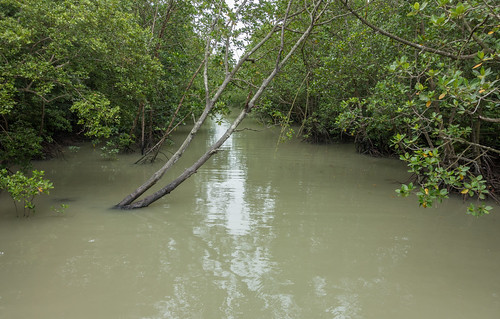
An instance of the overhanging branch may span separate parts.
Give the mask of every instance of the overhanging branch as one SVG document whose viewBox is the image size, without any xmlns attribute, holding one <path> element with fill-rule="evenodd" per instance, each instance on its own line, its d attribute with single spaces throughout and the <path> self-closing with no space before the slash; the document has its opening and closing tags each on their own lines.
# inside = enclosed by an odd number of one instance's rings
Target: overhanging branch
<svg viewBox="0 0 500 319">
<path fill-rule="evenodd" d="M 382 29 L 374 25 L 362 17 L 353 9 L 349 5 L 347 0 L 339 0 L 357 19 L 367 26 L 373 30 L 386 36 L 394 40 L 407 45 L 413 47 L 422 51 L 429 52 L 448 57 L 457 60 L 462 60 L 471 59 L 476 57 L 477 53 L 467 55 L 455 54 L 437 49 L 418 44 L 407 40 L 397 36 Z"/>
</svg>

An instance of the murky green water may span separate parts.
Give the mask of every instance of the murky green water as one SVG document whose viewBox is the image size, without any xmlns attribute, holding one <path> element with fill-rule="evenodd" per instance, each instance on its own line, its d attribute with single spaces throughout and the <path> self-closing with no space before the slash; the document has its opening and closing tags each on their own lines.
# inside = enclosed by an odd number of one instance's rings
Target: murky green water
<svg viewBox="0 0 500 319">
<path fill-rule="evenodd" d="M 18 219 L 13 205 L 4 194 L 0 196 L 0 318 L 357 318 L 500 318 L 500 208 L 495 207 L 496 214 L 478 219 L 464 215 L 465 206 L 458 200 L 452 200 L 430 209 L 418 209 L 415 199 L 395 198 L 394 187 L 406 178 L 406 169 L 401 163 L 388 159 L 377 159 L 359 155 L 348 145 L 310 145 L 298 142 L 283 144 L 276 149 L 277 131 L 263 129 L 259 132 L 247 130 L 236 133 L 223 149 L 190 179 L 167 197 L 145 210 L 119 211 L 108 209 L 151 174 L 161 164 L 134 166 L 137 155 L 127 155 L 114 162 L 103 161 L 97 152 L 86 146 L 77 153 L 66 152 L 65 159 L 36 163 L 57 186 L 50 196 L 39 199 L 37 216 L 27 219 Z M 178 174 L 223 131 L 215 125 L 205 129 L 168 177 Z M 63 216 L 50 211 L 50 206 L 58 206 L 61 201 L 70 205 Z M 243 126 L 258 128 L 249 120 Z"/>
</svg>

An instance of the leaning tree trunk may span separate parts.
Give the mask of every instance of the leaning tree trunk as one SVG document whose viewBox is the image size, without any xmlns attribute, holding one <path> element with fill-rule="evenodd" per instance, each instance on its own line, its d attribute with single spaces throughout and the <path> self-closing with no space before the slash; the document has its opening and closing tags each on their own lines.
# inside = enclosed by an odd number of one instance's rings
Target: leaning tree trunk
<svg viewBox="0 0 500 319">
<path fill-rule="evenodd" d="M 154 174 L 151 178 L 116 205 L 117 208 L 128 209 L 141 208 L 149 205 L 172 191 L 178 186 L 192 175 L 217 152 L 251 110 L 266 88 L 293 54 L 299 46 L 310 34 L 326 7 L 319 11 L 322 1 L 318 1 L 310 13 L 310 23 L 307 29 L 302 34 L 284 58 L 281 57 L 284 49 L 284 34 L 291 5 L 290 1 L 284 18 L 281 27 L 281 42 L 280 49 L 278 53 L 275 66 L 267 78 L 263 81 L 255 94 L 224 134 L 190 167 L 188 168 L 174 180 L 153 194 L 146 197 L 139 201 L 134 201 L 140 196 L 160 180 L 166 171 L 175 164 L 182 155 L 196 134 L 220 96 L 241 66 L 245 60 L 268 40 L 276 30 L 277 25 L 268 33 L 264 39 L 260 42 L 251 50 L 244 55 L 230 73 L 226 73 L 226 77 L 224 81 L 221 85 L 212 99 L 207 98 L 206 106 L 202 115 L 195 124 L 188 136 L 178 150 L 163 167 Z M 204 78 L 206 87 L 208 82 L 206 72 L 208 67 L 209 45 L 210 40 L 208 39 L 205 60 L 206 62 Z M 208 86 L 205 91 L 208 92 Z"/>
<path fill-rule="evenodd" d="M 118 206 L 121 208 L 129 209 L 140 208 L 148 206 L 165 195 L 167 195 L 183 182 L 195 173 L 196 173 L 198 169 L 210 159 L 213 154 L 215 154 L 224 143 L 232 134 L 236 128 L 246 116 L 250 110 L 249 108 L 245 108 L 236 119 L 224 134 L 220 137 L 218 141 L 211 146 L 192 166 L 188 168 L 174 180 L 158 191 L 153 194 L 146 197 L 142 200 L 134 202 L 125 206 Z"/>
</svg>

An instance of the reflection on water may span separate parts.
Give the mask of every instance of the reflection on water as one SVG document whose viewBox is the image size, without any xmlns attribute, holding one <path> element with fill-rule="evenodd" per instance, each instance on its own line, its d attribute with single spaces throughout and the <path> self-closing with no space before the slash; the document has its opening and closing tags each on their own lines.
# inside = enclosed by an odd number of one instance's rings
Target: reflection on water
<svg viewBox="0 0 500 319">
<path fill-rule="evenodd" d="M 253 318 L 496 318 L 500 312 L 500 279 L 497 274 L 500 264 L 499 221 L 496 215 L 475 219 L 464 215 L 464 205 L 458 200 L 448 201 L 437 208 L 426 210 L 417 208 L 414 201 L 394 197 L 394 188 L 407 177 L 405 168 L 398 161 L 358 156 L 350 145 L 308 145 L 294 140 L 276 147 L 276 131 L 261 129 L 236 132 L 217 154 L 190 179 L 166 198 L 144 210 L 123 212 L 108 209 L 162 164 L 134 166 L 135 155 L 124 155 L 116 162 L 103 161 L 94 149 L 84 146 L 78 154 L 67 153 L 66 159 L 38 163 L 57 186 L 51 196 L 40 199 L 36 217 L 27 220 L 15 218 L 15 210 L 4 194 L 0 194 L 0 318 Z M 176 176 L 225 131 L 225 123 L 221 126 L 212 124 L 201 131 L 191 148 L 167 177 Z M 49 206 L 66 201 L 70 206 L 65 216 L 52 213 Z"/>
<path fill-rule="evenodd" d="M 205 253 L 203 261 L 203 269 L 217 278 L 215 282 L 219 289 L 226 291 L 226 297 L 223 305 L 225 318 L 235 318 L 239 308 L 247 302 L 247 294 L 251 293 L 263 301 L 265 309 L 277 303 L 291 304 L 289 296 L 267 292 L 265 283 L 266 277 L 276 269 L 276 263 L 272 262 L 268 244 L 274 236 L 271 223 L 274 206 L 274 200 L 270 185 L 265 186 L 253 185 L 248 182 L 246 157 L 237 143 L 230 137 L 212 163 L 199 170 L 200 190 L 201 194 L 196 196 L 197 200 L 197 211 L 203 212 L 202 217 L 204 221 L 201 226 L 194 229 L 193 233 L 211 245 L 218 253 L 214 254 Z M 211 138 L 207 139 L 207 147 L 216 141 L 225 131 L 225 127 L 216 125 L 210 133 Z M 220 254 L 221 248 L 228 253 Z"/>
<path fill-rule="evenodd" d="M 219 152 L 212 165 L 207 165 L 199 170 L 202 194 L 197 196 L 199 205 L 203 206 L 206 220 L 205 225 L 225 225 L 229 235 L 246 235 L 254 226 L 267 227 L 266 221 L 272 219 L 272 212 L 274 208 L 274 200 L 270 185 L 258 186 L 249 185 L 247 170 L 246 155 L 240 146 L 236 145 L 231 136 L 225 143 Z M 216 142 L 218 138 L 224 134 L 226 127 L 215 125 L 206 144 L 206 148 Z"/>
</svg>

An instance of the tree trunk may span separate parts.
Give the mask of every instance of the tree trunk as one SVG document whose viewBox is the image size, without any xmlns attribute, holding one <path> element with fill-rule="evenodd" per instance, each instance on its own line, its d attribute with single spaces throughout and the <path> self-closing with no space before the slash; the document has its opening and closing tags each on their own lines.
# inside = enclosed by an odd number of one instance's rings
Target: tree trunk
<svg viewBox="0 0 500 319">
<path fill-rule="evenodd" d="M 232 134 L 237 127 L 250 111 L 250 108 L 244 108 L 232 124 L 227 130 L 219 139 L 219 140 L 210 147 L 192 166 L 188 168 L 174 180 L 158 191 L 153 194 L 146 197 L 142 200 L 127 205 L 119 208 L 132 209 L 146 207 L 157 200 L 173 191 L 174 189 L 191 176 L 216 153 L 224 143 Z"/>
<path fill-rule="evenodd" d="M 143 154 L 145 149 L 145 104 L 141 102 L 140 106 L 141 110 L 142 119 L 141 124 L 141 154 Z"/>
</svg>

